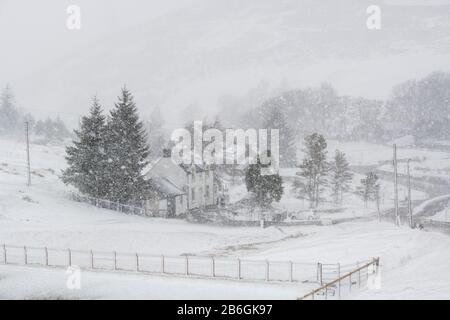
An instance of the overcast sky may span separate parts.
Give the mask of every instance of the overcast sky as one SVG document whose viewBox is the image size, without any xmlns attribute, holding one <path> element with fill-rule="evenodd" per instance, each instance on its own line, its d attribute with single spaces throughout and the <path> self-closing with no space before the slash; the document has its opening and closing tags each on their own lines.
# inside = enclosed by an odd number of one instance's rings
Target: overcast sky
<svg viewBox="0 0 450 320">
<path fill-rule="evenodd" d="M 141 110 L 144 114 L 156 106 L 164 108 L 166 117 L 174 111 L 198 107 L 201 113 L 208 108 L 213 108 L 218 97 L 228 93 L 242 93 L 265 80 L 275 86 L 284 81 L 291 87 L 315 85 L 321 82 L 331 82 L 340 93 L 386 98 L 392 85 L 410 78 L 421 77 L 434 70 L 450 71 L 450 45 L 449 0 L 424 1 L 412 0 L 367 1 L 301 0 L 74 0 L 0 0 L 0 87 L 9 82 L 15 92 L 19 105 L 40 116 L 59 115 L 72 124 L 89 108 L 89 97 L 96 93 L 102 99 L 106 109 L 110 108 L 122 85 L 126 83 L 135 94 Z M 366 27 L 366 7 L 374 2 L 382 7 L 382 30 L 370 32 Z M 71 4 L 77 4 L 82 9 L 82 28 L 78 31 L 69 31 L 66 27 L 66 7 Z M 426 7 L 409 8 L 426 3 Z"/>
</svg>

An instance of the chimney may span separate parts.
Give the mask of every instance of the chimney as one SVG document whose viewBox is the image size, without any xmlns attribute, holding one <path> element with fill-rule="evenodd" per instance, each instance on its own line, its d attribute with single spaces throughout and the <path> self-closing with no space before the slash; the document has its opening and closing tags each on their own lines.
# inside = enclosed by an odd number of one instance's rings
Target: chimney
<svg viewBox="0 0 450 320">
<path fill-rule="evenodd" d="M 171 158 L 171 149 L 167 148 L 166 148 L 164 149 L 163 150 L 163 157 L 166 158 Z"/>
</svg>

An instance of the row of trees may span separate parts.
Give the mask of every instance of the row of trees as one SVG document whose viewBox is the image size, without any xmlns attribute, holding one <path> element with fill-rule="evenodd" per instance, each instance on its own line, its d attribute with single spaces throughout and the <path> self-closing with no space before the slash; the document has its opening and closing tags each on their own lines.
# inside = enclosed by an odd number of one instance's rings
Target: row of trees
<svg viewBox="0 0 450 320">
<path fill-rule="evenodd" d="M 317 208 L 322 199 L 321 196 L 326 186 L 331 186 L 331 190 L 336 204 L 342 203 L 344 193 L 349 190 L 353 177 L 344 153 L 337 150 L 332 162 L 327 162 L 327 144 L 325 138 L 319 134 L 315 133 L 304 138 L 304 160 L 297 166 L 300 170 L 297 174 L 298 178 L 294 181 L 294 187 L 299 197 L 306 195 L 310 202 L 310 208 Z"/>
<path fill-rule="evenodd" d="M 406 135 L 411 135 L 419 142 L 428 139 L 450 139 L 450 73 L 436 72 L 422 79 L 406 81 L 392 88 L 389 98 L 384 101 L 375 99 L 339 95 L 331 85 L 325 83 L 317 87 L 284 91 L 268 98 L 263 102 L 255 106 L 251 106 L 251 110 L 241 113 L 241 123 L 245 126 L 259 128 L 279 128 L 283 143 L 280 147 L 281 165 L 291 164 L 294 157 L 293 146 L 299 137 L 309 135 L 315 132 L 320 132 L 331 138 L 347 140 L 362 140 L 372 142 L 387 142 Z M 246 105 L 237 106 L 230 98 L 225 101 L 220 100 L 220 106 L 224 109 L 230 106 L 237 110 L 248 110 Z"/>
<path fill-rule="evenodd" d="M 23 137 L 24 133 L 24 123 L 28 122 L 30 130 L 35 142 L 42 143 L 50 143 L 54 142 L 58 143 L 64 141 L 64 139 L 71 137 L 71 134 L 62 120 L 58 117 L 55 119 L 48 118 L 45 120 L 40 120 L 36 121 L 33 116 L 20 110 L 16 105 L 15 97 L 10 87 L 6 86 L 2 91 L 0 98 L 0 136 L 9 137 Z"/>
<path fill-rule="evenodd" d="M 73 137 L 71 133 L 67 128 L 64 122 L 58 116 L 54 119 L 48 118 L 44 120 L 38 120 L 37 122 L 29 121 L 34 138 L 36 142 L 45 144 L 50 143 L 58 143 L 62 142 L 66 139 Z"/>
<path fill-rule="evenodd" d="M 89 116 L 82 117 L 79 130 L 75 130 L 76 138 L 72 145 L 66 148 L 68 167 L 63 173 L 62 180 L 66 183 L 74 186 L 82 193 L 98 198 L 102 198 L 121 203 L 130 203 L 144 199 L 148 186 L 143 176 L 143 169 L 148 163 L 149 149 L 144 123 L 139 118 L 133 96 L 128 89 L 123 88 L 117 102 L 107 118 L 103 113 L 102 108 L 96 97 L 93 100 Z"/>
<path fill-rule="evenodd" d="M 300 198 L 306 196 L 310 202 L 310 208 L 317 208 L 323 199 L 321 195 L 326 188 L 329 187 L 335 204 L 342 204 L 343 200 L 344 194 L 350 191 L 352 183 L 353 177 L 349 164 L 344 153 L 336 149 L 332 162 L 327 161 L 327 144 L 325 138 L 319 134 L 315 133 L 304 138 L 304 158 L 301 164 L 298 165 L 299 171 L 297 174 L 298 178 L 294 181 L 294 188 Z M 365 178 L 361 179 L 361 185 L 357 187 L 357 192 L 363 199 L 366 205 L 368 201 L 376 201 L 379 205 L 379 194 L 380 188 L 377 175 L 372 172 L 368 172 Z"/>
<path fill-rule="evenodd" d="M 2 91 L 0 98 L 0 136 L 9 137 L 14 136 L 23 135 L 24 129 L 24 122 L 27 121 L 33 123 L 33 118 L 28 114 L 23 114 L 16 106 L 14 94 L 9 86 L 6 86 Z"/>
</svg>

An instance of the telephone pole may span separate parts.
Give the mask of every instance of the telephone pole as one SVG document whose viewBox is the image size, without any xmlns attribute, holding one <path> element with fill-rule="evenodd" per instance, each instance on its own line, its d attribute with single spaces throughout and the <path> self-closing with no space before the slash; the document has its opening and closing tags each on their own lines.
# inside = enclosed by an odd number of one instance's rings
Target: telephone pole
<svg viewBox="0 0 450 320">
<path fill-rule="evenodd" d="M 396 226 L 400 226 L 399 210 L 398 205 L 398 190 L 397 171 L 397 148 L 395 143 L 393 146 L 393 155 L 394 175 L 394 186 L 395 206 L 395 224 Z"/>
<path fill-rule="evenodd" d="M 27 185 L 30 186 L 31 186 L 31 181 L 30 164 L 30 157 L 29 140 L 29 121 L 25 122 L 26 136 L 27 154 L 27 170 L 28 178 Z"/>
<path fill-rule="evenodd" d="M 408 208 L 409 220 L 410 228 L 413 228 L 413 222 L 412 207 L 411 190 L 411 186 L 410 167 L 410 160 L 412 159 L 408 159 L 407 162 L 407 167 L 408 185 Z"/>
</svg>

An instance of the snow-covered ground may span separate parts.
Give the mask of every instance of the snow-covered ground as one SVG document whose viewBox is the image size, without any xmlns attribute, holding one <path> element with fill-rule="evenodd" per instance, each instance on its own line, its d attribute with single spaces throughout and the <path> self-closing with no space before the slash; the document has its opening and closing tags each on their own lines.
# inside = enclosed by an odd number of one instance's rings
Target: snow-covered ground
<svg viewBox="0 0 450 320">
<path fill-rule="evenodd" d="M 450 238 L 444 234 L 409 229 L 405 227 L 398 228 L 386 223 L 369 222 L 371 223 L 349 223 L 326 227 L 303 227 L 304 237 L 254 247 L 238 249 L 235 254 L 252 258 L 268 258 L 276 260 L 299 259 L 315 260 L 324 262 L 339 261 L 343 263 L 350 261 L 364 261 L 371 257 L 381 257 L 381 287 L 377 290 L 364 288 L 345 297 L 355 299 L 450 299 L 450 275 L 448 271 L 450 264 Z M 218 280 L 173 278 L 128 274 L 114 274 L 107 272 L 94 272 L 82 271 L 81 290 L 67 290 L 66 285 L 68 277 L 63 270 L 57 270 L 40 268 L 4 266 L 0 265 L 0 298 L 80 298 L 84 299 L 135 298 L 202 299 L 206 298 L 219 299 L 295 299 L 312 289 L 311 285 L 267 284 Z"/>
<path fill-rule="evenodd" d="M 327 143 L 330 157 L 334 156 L 334 150 L 337 149 L 345 153 L 348 160 L 351 165 L 365 166 L 370 165 L 377 165 L 381 162 L 386 161 L 391 161 L 393 157 L 393 150 L 392 146 L 375 144 L 366 142 L 341 142 L 334 140 L 329 140 Z M 441 169 L 449 166 L 448 161 L 450 154 L 446 152 L 440 151 L 429 150 L 421 148 L 401 147 L 397 147 L 397 157 L 399 161 L 410 159 L 423 162 L 424 166 L 431 169 L 436 168 Z M 399 173 L 406 173 L 406 166 L 404 171 L 399 168 Z"/>
<path fill-rule="evenodd" d="M 433 220 L 441 221 L 450 222 L 450 208 L 446 207 L 446 208 L 438 212 L 430 218 Z"/>
<path fill-rule="evenodd" d="M 69 200 L 66 187 L 59 181 L 58 173 L 64 166 L 64 148 L 32 145 L 32 187 L 26 187 L 25 143 L 0 140 L 0 242 L 16 245 L 42 246 L 88 250 L 134 252 L 175 255 L 187 253 L 195 255 L 208 255 L 212 254 L 251 259 L 268 259 L 275 261 L 331 262 L 352 263 L 379 256 L 382 264 L 382 288 L 377 291 L 365 291 L 348 298 L 450 298 L 450 238 L 443 234 L 409 229 L 405 227 L 397 228 L 390 224 L 375 221 L 344 223 L 331 226 L 300 226 L 259 228 L 255 227 L 229 227 L 195 224 L 180 220 L 170 220 L 129 216 Z M 193 298 L 243 298 L 268 299 L 281 298 L 294 299 L 312 287 L 227 281 L 173 278 L 142 275 L 83 272 L 82 291 L 68 291 L 65 287 L 66 276 L 64 271 L 39 268 L 0 266 L 0 298 Z M 385 206 L 389 206 L 389 199 L 387 195 Z"/>
<path fill-rule="evenodd" d="M 183 299 L 257 299 L 294 299 L 305 293 L 306 288 L 293 285 L 268 284 L 218 280 L 190 279 L 175 277 L 155 277 L 147 275 L 120 273 L 82 271 L 80 279 L 80 289 L 69 289 L 66 284 L 69 278 L 65 270 L 28 267 L 6 266 L 0 265 L 0 299 L 166 299 L 170 300 Z"/>
</svg>

